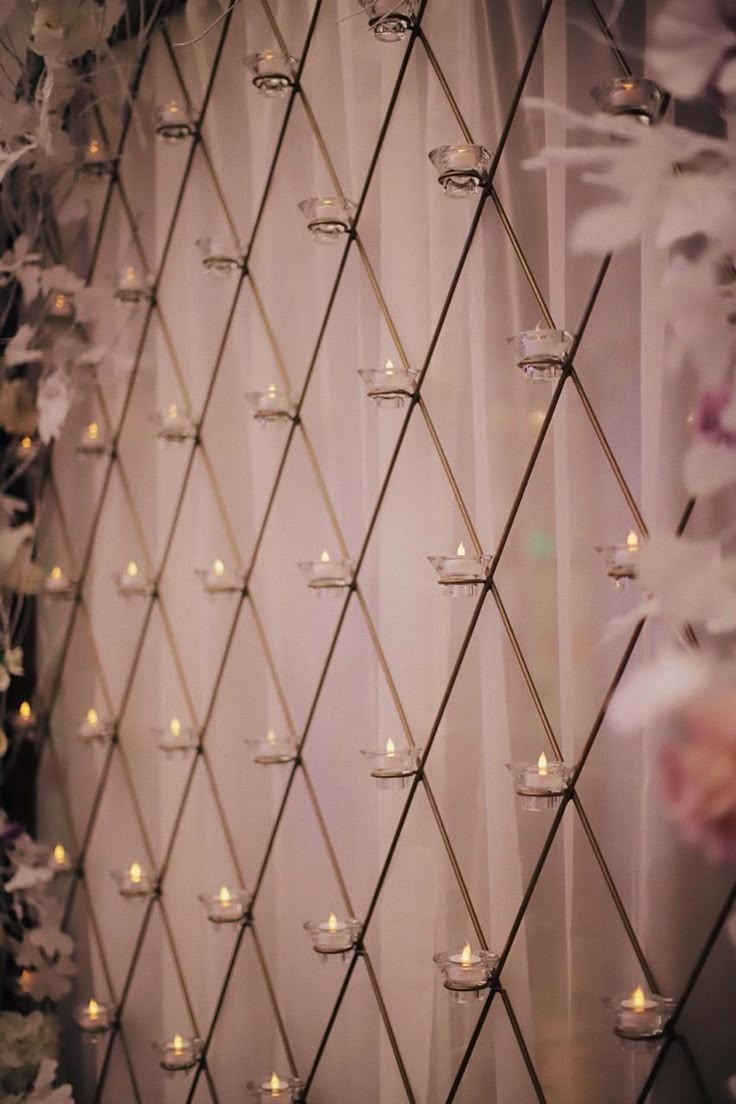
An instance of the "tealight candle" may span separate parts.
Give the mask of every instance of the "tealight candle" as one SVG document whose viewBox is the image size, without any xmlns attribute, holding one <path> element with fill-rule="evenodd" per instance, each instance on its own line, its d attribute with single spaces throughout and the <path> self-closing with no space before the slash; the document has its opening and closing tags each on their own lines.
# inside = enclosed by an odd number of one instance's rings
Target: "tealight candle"
<svg viewBox="0 0 736 1104">
<path fill-rule="evenodd" d="M 353 218 L 357 209 L 355 204 L 351 201 L 342 197 L 313 197 L 302 201 L 297 205 L 307 220 L 308 228 L 317 242 L 324 243 L 330 243 L 339 239 L 350 230 Z"/>
<path fill-rule="evenodd" d="M 57 843 L 52 850 L 50 858 L 50 866 L 56 872 L 66 872 L 72 869 L 72 858 L 62 843 Z"/>
<path fill-rule="evenodd" d="M 394 43 L 402 40 L 410 29 L 417 5 L 417 0 L 359 0 L 360 5 L 368 13 L 368 23 L 378 42 Z"/>
<path fill-rule="evenodd" d="M 199 733 L 193 726 L 183 726 L 178 717 L 172 717 L 166 730 L 158 729 L 152 730 L 159 736 L 158 747 L 167 752 L 191 751 L 199 746 Z"/>
<path fill-rule="evenodd" d="M 23 701 L 20 705 L 13 719 L 13 727 L 17 730 L 28 730 L 34 728 L 37 722 L 37 717 L 28 701 Z"/>
<path fill-rule="evenodd" d="M 17 984 L 18 992 L 25 997 L 31 994 L 33 987 L 33 973 L 31 970 L 23 968 L 20 973 Z"/>
<path fill-rule="evenodd" d="M 85 146 L 84 155 L 80 170 L 82 174 L 93 179 L 99 179 L 113 174 L 115 166 L 115 158 L 109 156 L 103 143 L 98 138 L 93 138 Z"/>
<path fill-rule="evenodd" d="M 629 998 L 615 998 L 610 1002 L 614 1015 L 614 1031 L 623 1038 L 644 1040 L 660 1038 L 664 1033 L 675 1006 L 675 1000 L 654 994 L 645 995 L 641 986 L 637 986 Z"/>
<path fill-rule="evenodd" d="M 446 588 L 446 594 L 453 594 L 458 587 L 462 593 L 471 594 L 475 592 L 477 583 L 482 581 L 487 576 L 492 558 L 489 554 L 467 555 L 464 544 L 461 540 L 454 556 L 439 556 L 429 557 L 429 561 L 434 566 L 438 576 L 438 583 Z"/>
<path fill-rule="evenodd" d="M 177 1032 L 171 1040 L 158 1046 L 161 1067 L 168 1072 L 186 1071 L 192 1069 L 200 1059 L 202 1051 L 202 1041 L 193 1037 L 183 1037 Z"/>
<path fill-rule="evenodd" d="M 254 741 L 246 740 L 246 744 L 256 749 L 254 760 L 258 765 L 267 765 L 282 764 L 291 762 L 297 757 L 297 748 L 295 740 L 289 736 L 283 737 L 277 736 L 273 728 L 269 728 L 264 740 Z"/>
<path fill-rule="evenodd" d="M 125 569 L 116 579 L 118 591 L 122 596 L 147 596 L 153 593 L 153 586 L 150 580 L 143 576 L 136 561 L 131 560 L 127 564 Z"/>
<path fill-rule="evenodd" d="M 351 585 L 353 563 L 348 560 L 332 560 L 326 549 L 322 551 L 319 561 L 305 562 L 298 564 L 308 580 L 308 586 L 317 590 L 335 588 L 341 588 Z"/>
<path fill-rule="evenodd" d="M 74 592 L 74 585 L 59 565 L 54 565 L 44 579 L 44 592 L 48 597 L 55 598 L 62 598 L 71 597 Z"/>
<path fill-rule="evenodd" d="M 598 86 L 592 90 L 592 97 L 601 111 L 618 116 L 631 116 L 645 125 L 651 125 L 659 121 L 666 110 L 670 97 L 653 81 L 645 78 L 619 77 Z"/>
<path fill-rule="evenodd" d="M 48 313 L 51 318 L 65 321 L 72 320 L 75 314 L 75 307 L 73 295 L 58 291 L 53 292 L 48 310 Z"/>
<path fill-rule="evenodd" d="M 198 568 L 197 573 L 202 580 L 203 586 L 206 592 L 210 593 L 242 591 L 243 579 L 236 577 L 234 573 L 227 569 L 223 561 L 218 558 L 213 561 L 211 569 L 207 571 Z"/>
<path fill-rule="evenodd" d="M 573 342 L 573 335 L 563 330 L 545 328 L 540 325 L 532 330 L 523 331 L 507 338 L 507 343 L 512 351 L 517 366 L 530 380 L 543 381 L 555 380 L 560 376 Z"/>
<path fill-rule="evenodd" d="M 112 734 L 112 727 L 109 722 L 101 720 L 96 709 L 91 706 L 87 711 L 84 719 L 80 724 L 78 730 L 78 735 L 80 739 L 86 742 L 92 742 L 96 740 L 105 740 L 110 738 Z"/>
<path fill-rule="evenodd" d="M 274 1071 L 270 1077 L 258 1082 L 249 1082 L 247 1086 L 252 1095 L 257 1098 L 260 1104 L 271 1104 L 275 1099 L 283 1104 L 288 1104 L 297 1099 L 302 1086 L 302 1082 L 294 1078 L 288 1080 L 281 1077 Z"/>
<path fill-rule="evenodd" d="M 224 237 L 208 236 L 198 239 L 196 243 L 200 250 L 203 264 L 207 272 L 215 276 L 226 276 L 241 269 L 243 265 L 244 257 L 241 245 L 236 239 Z"/>
<path fill-rule="evenodd" d="M 93 1036 L 103 1034 L 111 1029 L 113 1017 L 113 1006 L 107 1002 L 97 1002 L 93 997 L 87 1005 L 78 1005 L 74 1012 L 74 1017 L 80 1029 L 86 1034 Z"/>
<path fill-rule="evenodd" d="M 470 945 L 466 943 L 461 952 L 453 954 L 441 953 L 434 956 L 434 961 L 439 967 L 442 974 L 444 987 L 454 993 L 457 1000 L 462 1002 L 466 992 L 476 992 L 479 1000 L 483 998 L 482 990 L 487 989 L 492 974 L 498 962 L 498 956 L 491 952 L 483 950 L 474 953 Z"/>
<path fill-rule="evenodd" d="M 206 907 L 208 919 L 214 924 L 234 923 L 242 921 L 251 902 L 251 895 L 242 890 L 231 890 L 223 884 L 217 893 L 209 895 L 200 895 L 200 900 Z"/>
<path fill-rule="evenodd" d="M 522 807 L 533 811 L 557 808 L 563 795 L 568 787 L 573 768 L 562 762 L 548 760 L 543 751 L 535 763 L 508 763 L 507 768 L 512 772 L 516 793 L 523 798 Z"/>
<path fill-rule="evenodd" d="M 100 456 L 105 454 L 109 451 L 109 447 L 104 435 L 101 431 L 99 424 L 93 421 L 86 426 L 77 446 L 77 453 L 84 456 Z"/>
<path fill-rule="evenodd" d="M 253 76 L 252 82 L 260 94 L 269 98 L 277 98 L 285 96 L 289 89 L 293 85 L 298 63 L 297 59 L 287 54 L 269 50 L 265 50 L 248 55 L 244 60 L 244 64 L 250 69 Z"/>
<path fill-rule="evenodd" d="M 127 265 L 123 269 L 119 279 L 118 286 L 115 292 L 115 298 L 124 304 L 135 305 L 147 301 L 151 298 L 149 282 L 143 274 L 133 265 Z"/>
<path fill-rule="evenodd" d="M 25 435 L 19 441 L 17 447 L 17 457 L 22 462 L 28 462 L 34 458 L 38 450 L 38 443 L 32 437 Z"/>
<path fill-rule="evenodd" d="M 606 556 L 607 575 L 614 580 L 617 587 L 621 587 L 629 580 L 636 579 L 638 572 L 638 560 L 640 549 L 638 534 L 632 530 L 627 536 L 625 545 L 618 546 L 614 545 L 597 547 L 596 551 Z"/>
<path fill-rule="evenodd" d="M 295 406 L 291 394 L 287 391 L 278 389 L 275 384 L 270 384 L 266 391 L 249 392 L 245 396 L 251 406 L 255 420 L 261 425 L 277 421 L 291 420 L 294 416 Z"/>
<path fill-rule="evenodd" d="M 415 370 L 401 366 L 397 368 L 389 358 L 382 368 L 360 369 L 359 374 L 367 386 L 367 395 L 376 406 L 398 408 L 403 407 L 406 398 L 414 392 L 419 373 Z"/>
<path fill-rule="evenodd" d="M 119 872 L 112 874 L 118 885 L 118 892 L 125 897 L 138 897 L 149 896 L 152 891 L 152 883 L 150 874 L 135 860 L 127 871 Z"/>
<path fill-rule="evenodd" d="M 403 789 L 408 783 L 410 778 L 416 774 L 421 757 L 422 749 L 417 747 L 401 747 L 397 748 L 392 739 L 388 737 L 384 750 L 380 751 L 368 750 L 361 750 L 361 755 L 370 763 L 370 774 L 372 778 L 376 779 L 380 788 L 387 788 L 392 785 Z"/>
<path fill-rule="evenodd" d="M 182 141 L 194 134 L 194 128 L 191 116 L 188 109 L 172 99 L 157 109 L 155 132 L 163 141 L 172 144 Z"/>
<path fill-rule="evenodd" d="M 168 443 L 179 443 L 196 437 L 197 433 L 196 427 L 188 414 L 180 409 L 175 403 L 170 403 L 163 414 L 157 417 L 159 427 L 157 436 Z"/>
<path fill-rule="evenodd" d="M 313 949 L 318 953 L 326 955 L 335 954 L 344 954 L 352 948 L 359 937 L 363 926 L 353 918 L 340 919 L 331 912 L 326 922 L 307 921 L 303 927 L 311 934 L 313 942 Z"/>
</svg>

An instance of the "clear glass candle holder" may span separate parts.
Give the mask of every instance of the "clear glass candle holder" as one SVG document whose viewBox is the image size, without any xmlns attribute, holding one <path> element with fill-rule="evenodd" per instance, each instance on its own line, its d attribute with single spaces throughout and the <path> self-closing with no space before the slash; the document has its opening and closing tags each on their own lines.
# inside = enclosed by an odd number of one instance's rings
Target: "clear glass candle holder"
<svg viewBox="0 0 736 1104">
<path fill-rule="evenodd" d="M 632 530 L 628 536 L 625 544 L 620 545 L 598 546 L 595 550 L 604 557 L 606 564 L 606 573 L 613 580 L 617 588 L 623 588 L 629 581 L 637 579 L 640 548 L 638 535 Z"/>
<path fill-rule="evenodd" d="M 94 459 L 110 455 L 111 451 L 111 445 L 106 435 L 97 422 L 91 422 L 85 428 L 76 447 L 77 455 L 85 459 Z"/>
<path fill-rule="evenodd" d="M 209 274 L 218 277 L 225 277 L 243 269 L 244 253 L 238 241 L 232 237 L 222 236 L 206 236 L 197 240 L 196 244 L 200 251 L 204 267 Z"/>
<path fill-rule="evenodd" d="M 100 718 L 96 708 L 89 708 L 84 718 L 77 728 L 77 735 L 83 743 L 108 742 L 114 737 L 114 726 L 110 720 Z"/>
<path fill-rule="evenodd" d="M 505 764 L 512 775 L 515 792 L 522 800 L 522 808 L 531 811 L 541 811 L 557 808 L 568 788 L 573 771 L 572 767 L 562 762 L 548 760 L 543 752 L 536 763 L 522 762 Z"/>
<path fill-rule="evenodd" d="M 72 293 L 59 290 L 53 290 L 49 298 L 47 309 L 47 319 L 65 322 L 73 322 L 76 315 L 76 307 L 74 295 Z"/>
<path fill-rule="evenodd" d="M 119 595 L 123 597 L 148 597 L 154 594 L 155 588 L 154 582 L 141 571 L 136 561 L 129 561 L 123 571 L 115 576 L 114 579 Z"/>
<path fill-rule="evenodd" d="M 82 1033 L 92 1041 L 95 1041 L 109 1032 L 114 1024 L 115 1012 L 113 1005 L 109 1002 L 102 1001 L 98 1002 L 93 997 L 88 1003 L 76 1006 L 73 1013 L 74 1019 Z"/>
<path fill-rule="evenodd" d="M 73 856 L 63 844 L 57 843 L 54 847 L 50 849 L 48 860 L 48 866 L 54 874 L 58 874 L 70 872 L 73 868 L 74 864 Z"/>
<path fill-rule="evenodd" d="M 169 144 L 176 144 L 186 140 L 194 135 L 196 128 L 189 108 L 182 102 L 172 99 L 157 108 L 155 115 L 155 134 L 163 142 Z"/>
<path fill-rule="evenodd" d="M 303 1083 L 297 1078 L 283 1078 L 273 1071 L 271 1075 L 257 1082 L 250 1081 L 246 1084 L 249 1091 L 261 1104 L 272 1104 L 276 1101 L 280 1104 L 292 1104 L 300 1099 Z"/>
<path fill-rule="evenodd" d="M 476 194 L 486 183 L 491 162 L 491 154 L 484 146 L 463 143 L 438 147 L 431 151 L 428 156 L 438 173 L 438 180 L 444 191 L 445 195 L 451 198 L 463 198 Z"/>
<path fill-rule="evenodd" d="M 159 1056 L 159 1063 L 162 1069 L 168 1073 L 185 1072 L 192 1070 L 200 1061 L 203 1051 L 203 1041 L 196 1037 L 183 1036 L 176 1033 L 171 1040 L 161 1043 L 154 1043 L 153 1047 Z"/>
<path fill-rule="evenodd" d="M 269 729 L 265 737 L 261 740 L 245 740 L 246 745 L 255 751 L 254 762 L 260 765 L 275 765 L 293 762 L 297 758 L 298 752 L 297 743 L 292 736 L 278 736 L 273 729 Z"/>
<path fill-rule="evenodd" d="M 645 994 L 639 986 L 632 994 L 610 998 L 607 1003 L 613 1015 L 614 1031 L 621 1038 L 629 1040 L 655 1041 L 663 1037 L 676 1006 L 676 1000 L 653 993 Z"/>
<path fill-rule="evenodd" d="M 360 752 L 370 767 L 370 776 L 376 780 L 379 788 L 383 789 L 392 788 L 403 788 L 407 786 L 411 778 L 417 773 L 423 749 L 419 747 L 396 746 L 390 738 L 383 750 L 365 749 Z"/>
<path fill-rule="evenodd" d="M 417 0 L 359 0 L 360 5 L 368 15 L 368 24 L 378 41 L 389 43 L 401 41 L 412 27 L 413 21 L 417 8 Z"/>
<path fill-rule="evenodd" d="M 174 716 L 166 728 L 152 728 L 152 732 L 157 738 L 157 747 L 167 753 L 184 753 L 199 749 L 201 733 L 196 727 L 183 725 L 179 719 Z"/>
<path fill-rule="evenodd" d="M 294 86 L 299 60 L 288 54 L 270 50 L 263 50 L 249 55 L 244 59 L 244 63 L 252 74 L 252 83 L 261 95 L 267 98 L 284 98 L 288 93 L 290 88 Z"/>
<path fill-rule="evenodd" d="M 662 118 L 669 101 L 670 96 L 653 81 L 645 78 L 619 77 L 599 85 L 592 90 L 591 95 L 599 110 L 605 113 L 618 116 L 630 116 L 645 125 L 655 124 Z"/>
<path fill-rule="evenodd" d="M 243 592 L 244 577 L 228 568 L 222 560 L 216 558 L 210 568 L 199 568 L 194 571 L 200 579 L 205 592 L 210 594 Z"/>
<path fill-rule="evenodd" d="M 433 960 L 440 970 L 444 987 L 453 994 L 454 999 L 459 1003 L 466 1003 L 472 993 L 477 1000 L 482 1000 L 490 985 L 493 973 L 498 963 L 498 956 L 494 953 L 484 950 L 473 951 L 468 943 L 459 953 L 442 952 L 435 955 Z"/>
<path fill-rule="evenodd" d="M 475 594 L 479 585 L 488 575 L 493 556 L 483 554 L 475 555 L 468 555 L 461 541 L 455 554 L 447 556 L 429 556 L 429 561 L 437 572 L 438 582 L 449 596 L 460 594 L 471 596 Z"/>
<path fill-rule="evenodd" d="M 317 242 L 330 243 L 339 239 L 350 231 L 357 206 L 350 200 L 340 197 L 312 197 L 301 201 L 298 205 L 307 222 L 308 228 Z"/>
<path fill-rule="evenodd" d="M 323 956 L 339 955 L 344 961 L 360 937 L 362 930 L 362 924 L 353 918 L 340 918 L 331 913 L 326 921 L 306 921 L 303 928 L 311 935 L 314 951 Z"/>
<path fill-rule="evenodd" d="M 133 307 L 152 300 L 152 278 L 134 265 L 126 265 L 120 272 L 114 296 L 117 301 L 127 306 Z"/>
<path fill-rule="evenodd" d="M 418 370 L 406 368 L 402 366 L 396 367 L 391 360 L 387 360 L 383 367 L 364 369 L 359 369 L 359 374 L 366 385 L 368 396 L 375 405 L 381 407 L 400 408 L 404 406 L 405 400 L 413 394 L 419 374 Z"/>
<path fill-rule="evenodd" d="M 67 576 L 60 566 L 54 565 L 44 578 L 42 589 L 43 596 L 48 599 L 61 601 L 73 599 L 76 595 L 77 587 L 76 581 Z"/>
<path fill-rule="evenodd" d="M 332 560 L 325 550 L 319 560 L 302 562 L 298 565 L 305 577 L 310 588 L 318 593 L 335 593 L 350 586 L 352 581 L 353 567 L 352 561 L 345 559 Z"/>
<path fill-rule="evenodd" d="M 199 895 L 199 899 L 205 907 L 208 920 L 214 924 L 218 925 L 242 922 L 246 917 L 252 901 L 252 895 L 242 889 L 232 890 L 223 885 L 215 893 Z"/>
<path fill-rule="evenodd" d="M 133 862 L 129 868 L 125 870 L 111 872 L 113 878 L 117 885 L 119 894 L 125 898 L 137 898 L 150 897 L 154 891 L 154 882 L 150 873 L 137 862 Z"/>
<path fill-rule="evenodd" d="M 177 445 L 197 438 L 197 427 L 190 415 L 172 402 L 167 406 L 166 410 L 153 415 L 152 419 L 157 428 L 157 437 L 169 445 Z"/>
<path fill-rule="evenodd" d="M 100 181 L 114 174 L 118 158 L 111 154 L 102 140 L 98 138 L 91 138 L 85 146 L 78 169 L 79 175 L 92 180 Z"/>
<path fill-rule="evenodd" d="M 293 420 L 296 408 L 292 395 L 289 391 L 278 388 L 274 385 L 270 385 L 265 391 L 248 392 L 245 396 L 253 411 L 253 415 L 257 423 L 263 425 L 275 422 Z"/>
<path fill-rule="evenodd" d="M 529 379 L 537 381 L 547 381 L 559 378 L 571 347 L 573 339 L 571 334 L 563 330 L 537 328 L 509 337 L 507 341 L 517 365 Z"/>
</svg>

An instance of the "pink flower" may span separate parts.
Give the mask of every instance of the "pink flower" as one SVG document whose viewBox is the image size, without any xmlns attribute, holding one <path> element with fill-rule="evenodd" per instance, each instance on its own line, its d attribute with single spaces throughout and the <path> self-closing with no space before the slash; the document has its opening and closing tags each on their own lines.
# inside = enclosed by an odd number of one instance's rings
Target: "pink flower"
<svg viewBox="0 0 736 1104">
<path fill-rule="evenodd" d="M 701 846 L 711 862 L 736 861 L 736 690 L 726 689 L 698 699 L 682 714 L 685 724 L 683 737 L 664 746 L 660 755 L 660 770 L 666 799 L 685 839 Z"/>
</svg>

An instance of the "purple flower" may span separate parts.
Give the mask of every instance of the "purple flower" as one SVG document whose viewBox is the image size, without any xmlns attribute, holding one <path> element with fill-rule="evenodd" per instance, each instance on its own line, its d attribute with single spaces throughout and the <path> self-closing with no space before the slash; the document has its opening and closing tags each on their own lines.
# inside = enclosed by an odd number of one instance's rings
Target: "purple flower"
<svg viewBox="0 0 736 1104">
<path fill-rule="evenodd" d="M 698 433 L 704 438 L 714 444 L 726 444 L 730 446 L 736 446 L 736 429 L 724 425 L 723 414 L 731 405 L 735 399 L 731 385 L 724 385 L 716 390 L 702 393 L 696 420 Z"/>
</svg>

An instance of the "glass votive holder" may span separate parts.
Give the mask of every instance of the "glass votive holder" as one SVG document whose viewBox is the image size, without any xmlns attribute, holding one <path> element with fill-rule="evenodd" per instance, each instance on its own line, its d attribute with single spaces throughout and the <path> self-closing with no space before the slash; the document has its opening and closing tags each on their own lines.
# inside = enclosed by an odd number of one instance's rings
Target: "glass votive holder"
<svg viewBox="0 0 736 1104">
<path fill-rule="evenodd" d="M 367 14 L 369 27 L 378 41 L 391 43 L 401 41 L 411 28 L 417 8 L 417 0 L 358 0 L 361 6 Z"/>
<path fill-rule="evenodd" d="M 79 457 L 94 459 L 111 454 L 111 444 L 97 422 L 91 422 L 86 426 L 76 447 L 76 452 Z"/>
<path fill-rule="evenodd" d="M 242 592 L 244 587 L 244 577 L 230 570 L 221 559 L 215 559 L 210 569 L 203 568 L 195 569 L 195 572 L 202 582 L 203 588 L 208 594 Z"/>
<path fill-rule="evenodd" d="M 253 411 L 253 415 L 257 423 L 261 425 L 281 421 L 290 421 L 294 418 L 296 407 L 291 393 L 285 390 L 278 389 L 275 385 L 271 385 L 264 391 L 249 392 L 245 396 Z"/>
<path fill-rule="evenodd" d="M 113 871 L 112 876 L 118 887 L 119 894 L 125 898 L 148 897 L 154 893 L 154 884 L 151 875 L 137 862 L 133 862 L 128 869 L 121 871 Z"/>
<path fill-rule="evenodd" d="M 155 588 L 153 581 L 146 576 L 142 574 L 136 561 L 128 561 L 125 570 L 114 577 L 119 595 L 126 597 L 147 597 L 153 595 Z"/>
<path fill-rule="evenodd" d="M 623 588 L 628 581 L 638 578 L 638 561 L 640 548 L 638 536 L 632 529 L 628 535 L 625 544 L 621 545 L 600 546 L 596 548 L 597 552 L 605 557 L 607 575 L 614 580 L 616 588 Z"/>
<path fill-rule="evenodd" d="M 444 987 L 453 994 L 455 1001 L 459 1003 L 466 1003 L 471 993 L 478 1000 L 482 1000 L 490 984 L 493 973 L 498 963 L 498 957 L 495 953 L 484 950 L 473 951 L 467 942 L 462 951 L 455 954 L 444 952 L 434 955 L 433 960 L 440 970 Z"/>
<path fill-rule="evenodd" d="M 522 808 L 531 811 L 538 811 L 555 809 L 559 806 L 563 796 L 568 789 L 573 770 L 571 766 L 559 761 L 549 761 L 543 752 L 536 763 L 521 762 L 505 764 L 512 775 L 515 791 L 522 799 Z"/>
<path fill-rule="evenodd" d="M 114 296 L 117 301 L 128 306 L 136 306 L 145 302 L 150 302 L 152 298 L 152 280 L 150 276 L 144 273 L 134 265 L 125 265 L 120 273 Z"/>
<path fill-rule="evenodd" d="M 66 600 L 73 599 L 76 595 L 77 585 L 75 581 L 67 576 L 60 566 L 54 565 L 44 578 L 42 592 L 45 598 L 52 600 Z"/>
<path fill-rule="evenodd" d="M 592 90 L 591 95 L 599 110 L 605 113 L 618 116 L 630 116 L 645 125 L 656 124 L 663 116 L 669 101 L 670 96 L 653 81 L 645 78 L 619 77 L 599 85 Z"/>
<path fill-rule="evenodd" d="M 218 277 L 224 277 L 242 269 L 244 262 L 244 254 L 239 242 L 232 237 L 220 236 L 205 236 L 197 240 L 196 244 L 200 251 L 204 267 L 209 274 Z"/>
<path fill-rule="evenodd" d="M 487 577 L 493 557 L 485 554 L 468 555 L 461 540 L 454 556 L 429 556 L 429 561 L 434 567 L 437 573 L 439 585 L 445 588 L 445 593 L 451 596 L 457 594 L 471 596 L 476 593 L 477 587 Z"/>
<path fill-rule="evenodd" d="M 73 1016 L 81 1032 L 93 1042 L 110 1031 L 114 1023 L 115 1011 L 111 1003 L 103 1001 L 98 1002 L 93 998 L 85 1005 L 79 1005 L 74 1009 Z"/>
<path fill-rule="evenodd" d="M 183 753 L 198 749 L 200 744 L 200 732 L 195 726 L 184 726 L 178 718 L 174 716 L 165 729 L 155 728 L 150 731 L 157 736 L 157 747 L 167 753 Z"/>
<path fill-rule="evenodd" d="M 350 231 L 353 218 L 357 209 L 355 204 L 351 201 L 342 197 L 311 197 L 300 202 L 298 206 L 307 220 L 308 228 L 317 242 L 324 243 L 331 243 Z"/>
<path fill-rule="evenodd" d="M 438 173 L 438 180 L 446 195 L 451 198 L 462 198 L 476 194 L 486 183 L 491 162 L 491 153 L 482 145 L 455 144 L 436 148 L 429 153 L 429 158 Z"/>
<path fill-rule="evenodd" d="M 173 98 L 157 108 L 155 116 L 155 133 L 160 140 L 168 144 L 174 144 L 184 141 L 195 134 L 195 126 L 189 107 Z"/>
<path fill-rule="evenodd" d="M 72 322 L 76 314 L 75 296 L 71 293 L 58 290 L 53 290 L 48 301 L 47 314 L 47 319 L 65 322 Z"/>
<path fill-rule="evenodd" d="M 187 441 L 197 439 L 197 427 L 188 413 L 182 410 L 175 404 L 171 402 L 163 413 L 158 413 L 152 416 L 152 420 L 157 427 L 157 437 L 169 445 L 180 444 Z"/>
<path fill-rule="evenodd" d="M 187 1072 L 194 1068 L 200 1061 L 203 1051 L 203 1041 L 196 1037 L 186 1037 L 176 1033 L 170 1041 L 152 1044 L 159 1057 L 159 1063 L 162 1069 L 168 1073 Z"/>
<path fill-rule="evenodd" d="M 645 994 L 642 987 L 638 986 L 631 995 L 614 997 L 607 1002 L 613 1014 L 615 1033 L 620 1037 L 627 1040 L 656 1041 L 663 1036 L 676 1006 L 676 1000 L 653 993 Z"/>
<path fill-rule="evenodd" d="M 258 1082 L 251 1081 L 247 1083 L 247 1088 L 260 1104 L 273 1104 L 273 1101 L 277 1101 L 281 1104 L 292 1104 L 300 1099 L 303 1083 L 297 1078 L 283 1078 L 274 1072 L 269 1076 Z"/>
<path fill-rule="evenodd" d="M 85 146 L 81 161 L 78 167 L 79 175 L 91 180 L 99 181 L 114 174 L 118 158 L 110 154 L 105 144 L 98 138 L 92 138 Z"/>
<path fill-rule="evenodd" d="M 299 60 L 288 54 L 270 50 L 264 50 L 245 56 L 244 63 L 252 74 L 252 83 L 261 95 L 268 98 L 282 98 L 286 96 L 290 88 L 294 85 Z"/>
<path fill-rule="evenodd" d="M 511 349 L 517 365 L 529 379 L 537 381 L 547 381 L 559 378 L 573 341 L 572 335 L 563 330 L 538 328 L 533 330 L 523 331 L 519 334 L 508 338 L 507 343 Z"/>
<path fill-rule="evenodd" d="M 81 742 L 90 743 L 99 742 L 103 743 L 111 740 L 114 734 L 114 726 L 109 720 L 101 719 L 96 709 L 92 707 L 87 710 L 83 720 L 78 727 L 77 734 Z"/>
<path fill-rule="evenodd" d="M 383 367 L 364 369 L 359 369 L 359 374 L 367 387 L 367 395 L 375 405 L 381 407 L 400 408 L 404 406 L 405 400 L 413 394 L 419 374 L 417 370 L 401 366 L 397 368 L 389 358 Z"/>
<path fill-rule="evenodd" d="M 306 921 L 303 928 L 310 933 L 313 943 L 313 950 L 322 956 L 339 955 L 344 961 L 359 939 L 362 931 L 362 923 L 352 918 L 339 918 L 332 912 L 326 921 Z"/>
<path fill-rule="evenodd" d="M 352 561 L 345 559 L 332 560 L 325 549 L 318 561 L 311 561 L 302 562 L 298 565 L 308 582 L 308 586 L 319 594 L 326 593 L 337 593 L 341 590 L 350 586 L 352 581 L 353 565 Z"/>
<path fill-rule="evenodd" d="M 278 736 L 271 727 L 263 740 L 245 740 L 246 745 L 255 750 L 254 762 L 260 765 L 273 765 L 290 763 L 297 759 L 298 751 L 296 740 L 290 736 Z"/>
<path fill-rule="evenodd" d="M 74 864 L 72 856 L 62 843 L 58 843 L 50 850 L 48 862 L 48 866 L 54 874 L 66 873 L 72 870 Z"/>
<path fill-rule="evenodd" d="M 252 895 L 242 889 L 232 890 L 223 885 L 216 893 L 199 895 L 199 900 L 204 904 L 208 920 L 217 925 L 242 922 L 245 918 L 252 901 Z"/>
<path fill-rule="evenodd" d="M 380 789 L 407 787 L 411 778 L 417 773 L 423 749 L 419 747 L 397 746 L 389 737 L 383 750 L 365 749 L 360 752 L 369 765 L 371 777 L 375 779 Z"/>
</svg>

